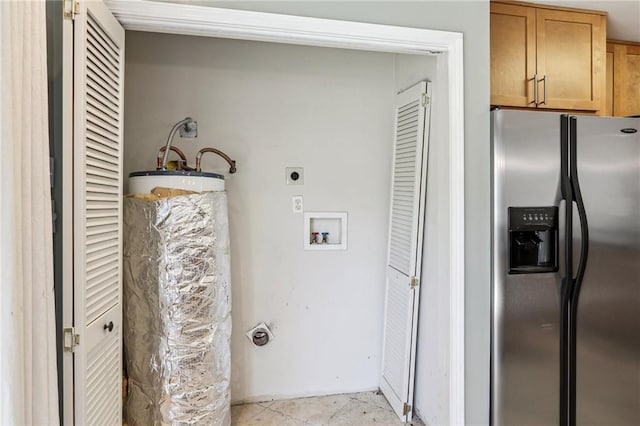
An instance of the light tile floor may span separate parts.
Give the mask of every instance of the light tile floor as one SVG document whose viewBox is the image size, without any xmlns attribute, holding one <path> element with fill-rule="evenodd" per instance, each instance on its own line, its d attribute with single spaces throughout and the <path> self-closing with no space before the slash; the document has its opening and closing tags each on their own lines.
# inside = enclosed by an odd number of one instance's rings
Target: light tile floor
<svg viewBox="0 0 640 426">
<path fill-rule="evenodd" d="M 364 426 L 375 425 L 394 426 L 403 424 L 394 413 L 383 395 L 377 391 L 362 393 L 335 395 L 247 404 L 232 406 L 231 410 L 232 418 L 232 426 L 318 426 L 322 425 L 339 426 Z M 425 425 L 415 416 L 410 425 L 419 426 Z"/>
</svg>

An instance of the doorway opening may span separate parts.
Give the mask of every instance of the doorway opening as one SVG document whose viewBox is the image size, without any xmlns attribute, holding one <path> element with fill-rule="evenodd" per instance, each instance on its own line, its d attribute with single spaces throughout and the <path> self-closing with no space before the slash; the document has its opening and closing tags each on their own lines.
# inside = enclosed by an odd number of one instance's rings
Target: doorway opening
<svg viewBox="0 0 640 426">
<path fill-rule="evenodd" d="M 116 2 L 110 5 L 118 20 L 129 30 L 208 36 L 321 47 L 335 47 L 374 52 L 382 52 L 416 58 L 434 54 L 436 76 L 442 83 L 441 97 L 444 101 L 441 108 L 435 107 L 441 116 L 442 129 L 432 141 L 440 147 L 442 155 L 441 179 L 438 184 L 442 194 L 446 194 L 438 208 L 448 213 L 448 223 L 441 231 L 439 248 L 449 253 L 442 267 L 447 269 L 448 296 L 450 325 L 448 342 L 450 389 L 450 422 L 464 418 L 464 372 L 463 354 L 464 294 L 463 165 L 462 74 L 462 42 L 460 34 L 295 17 L 199 7 L 148 2 Z M 252 114 L 251 119 L 259 122 L 260 114 Z M 132 144 L 126 141 L 125 150 Z M 385 187 L 381 192 L 389 194 Z M 163 133 L 164 129 L 153 127 Z"/>
</svg>

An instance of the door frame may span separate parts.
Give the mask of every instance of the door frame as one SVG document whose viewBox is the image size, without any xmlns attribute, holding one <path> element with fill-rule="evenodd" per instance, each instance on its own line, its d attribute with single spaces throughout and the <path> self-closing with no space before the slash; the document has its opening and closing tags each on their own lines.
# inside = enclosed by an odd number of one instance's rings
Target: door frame
<svg viewBox="0 0 640 426">
<path fill-rule="evenodd" d="M 447 144 L 449 153 L 448 182 L 442 182 L 443 190 L 450 194 L 450 201 L 448 206 L 450 221 L 448 229 L 449 281 L 438 284 L 448 287 L 450 303 L 448 307 L 449 325 L 449 424 L 465 424 L 464 336 L 465 266 L 464 189 L 464 118 L 463 55 L 463 37 L 461 33 L 325 19 L 171 3 L 164 3 L 145 0 L 127 1 L 107 0 L 106 4 L 126 30 L 130 30 L 236 39 L 406 54 L 435 55 L 438 62 L 439 81 L 447 81 L 448 107 L 448 137 L 432 140 L 437 144 Z"/>
<path fill-rule="evenodd" d="M 73 20 L 61 17 L 62 21 L 62 160 L 62 188 L 63 196 L 61 201 L 62 207 L 61 219 L 62 233 L 62 311 L 62 321 L 63 327 L 69 327 L 73 325 L 74 313 L 74 294 L 73 223 L 73 173 L 67 172 L 73 170 L 73 136 L 74 128 L 73 105 L 73 53 L 74 48 L 73 31 Z M 75 416 L 74 409 L 74 353 L 63 351 L 61 355 L 62 359 L 62 372 L 58 372 L 62 377 L 62 413 L 60 413 L 61 425 L 73 425 Z"/>
</svg>

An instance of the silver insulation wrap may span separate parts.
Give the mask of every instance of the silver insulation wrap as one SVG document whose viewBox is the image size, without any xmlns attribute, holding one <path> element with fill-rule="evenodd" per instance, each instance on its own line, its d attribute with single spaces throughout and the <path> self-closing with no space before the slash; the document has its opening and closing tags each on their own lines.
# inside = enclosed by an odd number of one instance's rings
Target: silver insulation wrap
<svg viewBox="0 0 640 426">
<path fill-rule="evenodd" d="M 209 192 L 193 195 L 184 195 L 153 201 L 126 197 L 124 204 L 124 344 L 128 384 L 126 414 L 129 425 L 230 425 L 230 341 L 231 333 L 230 254 L 226 192 Z"/>
</svg>

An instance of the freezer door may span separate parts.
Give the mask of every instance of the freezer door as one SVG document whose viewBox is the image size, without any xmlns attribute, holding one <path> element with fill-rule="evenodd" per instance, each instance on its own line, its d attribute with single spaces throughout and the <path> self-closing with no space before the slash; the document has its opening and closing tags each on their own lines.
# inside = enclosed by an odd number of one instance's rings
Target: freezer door
<svg viewBox="0 0 640 426">
<path fill-rule="evenodd" d="M 492 194 L 492 374 L 491 421 L 492 425 L 559 425 L 560 305 L 559 289 L 562 271 L 531 274 L 509 274 L 508 223 L 508 207 L 559 207 L 560 224 L 564 224 L 564 202 L 560 203 L 560 115 L 553 113 L 496 110 L 492 112 L 492 159 L 493 163 Z M 559 254 L 564 252 L 564 228 L 557 233 L 560 237 Z M 559 264 L 564 264 L 561 256 Z"/>
<path fill-rule="evenodd" d="M 586 210 L 589 234 L 589 254 L 577 307 L 576 394 L 576 425 L 640 425 L 640 119 L 577 117 L 577 165 L 580 187 Z M 580 255 L 580 230 L 577 214 L 574 219 L 574 258 L 576 265 Z M 637 128 L 638 133 L 624 133 L 621 129 Z"/>
</svg>

